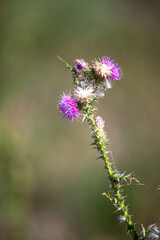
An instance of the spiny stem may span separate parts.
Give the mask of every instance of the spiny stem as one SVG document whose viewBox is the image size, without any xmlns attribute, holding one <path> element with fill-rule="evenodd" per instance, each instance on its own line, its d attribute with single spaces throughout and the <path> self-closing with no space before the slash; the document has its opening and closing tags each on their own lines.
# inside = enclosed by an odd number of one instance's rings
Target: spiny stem
<svg viewBox="0 0 160 240">
<path fill-rule="evenodd" d="M 113 192 L 112 195 L 108 194 L 104 194 L 105 196 L 109 198 L 116 208 L 116 210 L 122 211 L 121 212 L 124 217 L 125 217 L 128 228 L 128 230 L 132 236 L 133 240 L 138 240 L 143 239 L 138 236 L 136 231 L 134 227 L 134 224 L 131 219 L 131 216 L 129 215 L 127 206 L 125 205 L 124 198 L 121 193 L 120 190 L 120 183 L 118 177 L 118 172 L 114 170 L 112 170 L 111 164 L 107 155 L 106 145 L 108 145 L 105 140 L 103 136 L 105 136 L 105 133 L 103 129 L 99 130 L 96 123 L 96 117 L 94 113 L 96 109 L 94 109 L 91 103 L 89 104 L 85 104 L 83 108 L 84 112 L 84 115 L 92 129 L 92 136 L 94 140 L 93 144 L 94 144 L 99 152 L 100 152 L 101 156 L 105 163 L 105 167 L 107 171 L 109 179 L 110 180 Z"/>
</svg>

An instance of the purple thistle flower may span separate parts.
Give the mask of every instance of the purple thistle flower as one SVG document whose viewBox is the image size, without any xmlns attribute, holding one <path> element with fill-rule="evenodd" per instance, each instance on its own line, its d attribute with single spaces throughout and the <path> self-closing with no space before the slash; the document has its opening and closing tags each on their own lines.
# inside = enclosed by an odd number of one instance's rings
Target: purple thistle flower
<svg viewBox="0 0 160 240">
<path fill-rule="evenodd" d="M 113 80 L 120 80 L 122 76 L 122 71 L 120 67 L 119 67 L 117 63 L 115 63 L 113 59 L 112 61 L 109 57 L 104 56 L 101 58 L 101 62 L 105 64 L 108 68 L 109 70 L 110 68 L 110 74 L 111 72 L 110 77 L 110 79 Z"/>
<path fill-rule="evenodd" d="M 78 73 L 80 73 L 81 69 L 82 70 L 87 66 L 89 65 L 82 59 L 76 59 L 75 62 L 75 67 Z"/>
<path fill-rule="evenodd" d="M 72 99 L 70 94 L 68 95 L 64 93 L 60 96 L 60 99 L 57 107 L 58 107 L 60 115 L 62 115 L 62 118 L 68 118 L 70 121 L 74 119 L 74 118 L 78 118 L 79 114 L 78 106 L 75 99 Z"/>
</svg>

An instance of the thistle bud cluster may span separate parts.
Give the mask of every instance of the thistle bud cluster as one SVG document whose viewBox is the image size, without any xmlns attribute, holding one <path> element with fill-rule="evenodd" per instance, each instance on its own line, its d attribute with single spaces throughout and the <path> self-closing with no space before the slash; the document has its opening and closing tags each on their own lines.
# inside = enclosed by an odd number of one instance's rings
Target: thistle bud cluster
<svg viewBox="0 0 160 240">
<path fill-rule="evenodd" d="M 91 65 L 83 59 L 76 59 L 74 68 L 71 66 L 61 58 L 58 58 L 65 63 L 68 68 L 71 72 L 73 77 L 74 83 L 73 95 L 64 93 L 60 97 L 60 99 L 58 103 L 58 107 L 59 111 L 63 118 L 68 118 L 70 121 L 79 117 L 79 113 L 83 108 L 84 104 L 90 103 L 104 96 L 106 90 L 112 88 L 112 82 L 116 80 L 120 80 L 122 75 L 122 71 L 118 64 L 116 63 L 108 57 L 105 56 L 100 59 L 93 60 Z"/>
</svg>

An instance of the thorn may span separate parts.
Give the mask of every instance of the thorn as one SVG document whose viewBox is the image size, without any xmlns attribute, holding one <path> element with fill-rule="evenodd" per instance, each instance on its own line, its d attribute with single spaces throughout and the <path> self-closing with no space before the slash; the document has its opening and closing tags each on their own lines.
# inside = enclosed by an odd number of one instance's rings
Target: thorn
<svg viewBox="0 0 160 240">
<path fill-rule="evenodd" d="M 73 71 L 73 68 L 63 59 L 57 55 L 57 57 L 58 57 L 60 61 L 62 61 L 67 67 L 69 69 L 72 71 Z"/>
<path fill-rule="evenodd" d="M 119 211 L 121 211 L 121 208 L 116 208 L 118 209 L 113 212 L 115 213 Z"/>
<path fill-rule="evenodd" d="M 66 62 L 58 55 L 57 54 L 58 59 L 64 63 Z"/>
<path fill-rule="evenodd" d="M 146 231 L 142 223 L 141 225 L 142 229 L 142 233 L 144 237 L 146 233 Z"/>
</svg>

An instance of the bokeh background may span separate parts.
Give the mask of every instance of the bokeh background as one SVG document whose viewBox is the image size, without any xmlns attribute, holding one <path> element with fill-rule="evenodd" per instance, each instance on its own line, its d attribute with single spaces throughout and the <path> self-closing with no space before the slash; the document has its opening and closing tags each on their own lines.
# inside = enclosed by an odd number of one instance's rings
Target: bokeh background
<svg viewBox="0 0 160 240">
<path fill-rule="evenodd" d="M 71 75 L 62 63 L 58 60 L 57 55 L 61 56 L 73 66 L 75 58 L 83 58 L 87 61 L 106 55 L 116 60 L 124 70 L 123 79 L 115 84 L 113 88 L 107 92 L 105 98 L 100 100 L 98 104 L 98 114 L 104 118 L 106 123 L 105 128 L 112 144 L 111 148 L 119 171 L 135 172 L 138 179 L 146 185 L 142 186 L 130 186 L 124 189 L 137 229 L 141 231 L 141 222 L 145 226 L 159 221 L 160 213 L 160 194 L 157 190 L 160 180 L 160 70 L 159 66 L 160 50 L 160 17 L 159 13 L 160 5 L 159 0 L 155 1 L 143 0 L 101 0 L 97 1 L 93 0 L 14 0 L 14 1 L 0 1 L 1 16 L 0 21 L 0 147 L 0 239 L 5 240 L 105 240 L 118 240 L 130 239 L 130 235 L 126 235 L 126 226 L 117 222 L 118 213 L 114 213 L 114 208 L 101 194 L 109 188 L 103 162 L 97 159 L 98 155 L 90 146 L 91 138 L 87 124 L 75 121 L 71 125 L 66 121 L 60 119 L 56 108 L 58 96 L 64 91 L 69 91 L 73 87 Z"/>
</svg>

